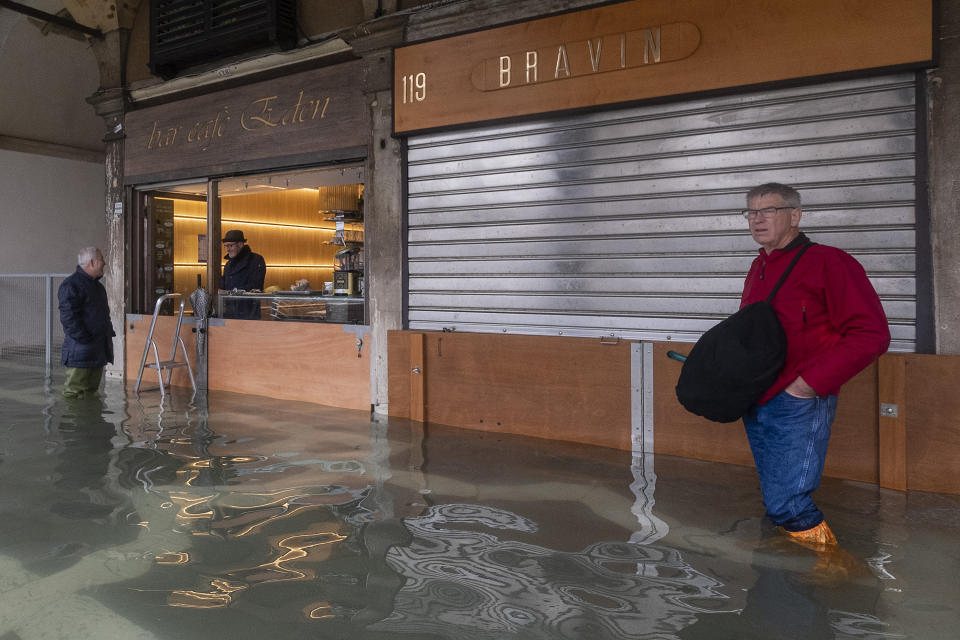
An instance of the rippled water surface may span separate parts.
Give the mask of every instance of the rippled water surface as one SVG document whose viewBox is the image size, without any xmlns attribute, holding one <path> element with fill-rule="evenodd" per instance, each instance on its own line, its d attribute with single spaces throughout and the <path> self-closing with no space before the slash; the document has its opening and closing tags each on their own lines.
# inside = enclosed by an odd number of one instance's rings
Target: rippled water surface
<svg viewBox="0 0 960 640">
<path fill-rule="evenodd" d="M 199 402 L 177 393 L 161 407 L 156 392 L 138 399 L 111 385 L 100 400 L 73 402 L 60 398 L 58 378 L 49 383 L 30 367 L 0 362 L 0 640 L 65 639 L 357 638 L 436 639 L 810 639 L 957 638 L 960 617 L 960 498 L 885 491 L 869 485 L 826 479 L 817 497 L 844 548 L 824 555 L 785 541 L 761 522 L 762 509 L 753 469 L 381 419 L 360 412 L 216 392 Z"/>
</svg>

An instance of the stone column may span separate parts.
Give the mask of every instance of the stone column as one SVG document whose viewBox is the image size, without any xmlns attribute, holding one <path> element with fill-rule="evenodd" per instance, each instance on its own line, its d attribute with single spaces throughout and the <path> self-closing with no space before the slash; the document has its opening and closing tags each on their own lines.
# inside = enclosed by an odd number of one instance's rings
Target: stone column
<svg viewBox="0 0 960 640">
<path fill-rule="evenodd" d="M 126 105 L 125 74 L 126 56 L 130 31 L 126 28 L 114 28 L 104 34 L 104 39 L 91 39 L 90 44 L 98 64 L 100 79 L 100 89 L 86 100 L 105 122 L 105 219 L 107 246 L 101 248 L 107 263 L 103 281 L 108 295 L 112 322 L 117 335 L 114 341 L 114 363 L 106 368 L 105 374 L 108 380 L 123 380 L 125 369 L 125 317 L 129 292 L 127 277 L 128 252 L 126 226 L 127 215 L 123 179 L 123 151 L 124 137 L 123 124 Z"/>
<path fill-rule="evenodd" d="M 123 178 L 123 146 L 125 137 L 122 126 L 125 106 L 124 90 L 120 88 L 99 91 L 87 100 L 106 123 L 107 132 L 104 138 L 105 146 L 105 223 L 107 234 L 107 245 L 101 249 L 107 262 L 103 282 L 106 289 L 111 311 L 111 319 L 117 335 L 114 339 L 114 363 L 107 366 L 105 373 L 107 379 L 123 380 L 125 368 L 125 318 L 128 295 L 127 270 L 126 224 L 127 216 Z"/>
<path fill-rule="evenodd" d="M 106 366 L 106 378 L 123 380 L 125 368 L 125 315 L 128 297 L 126 235 L 126 204 L 124 200 L 123 173 L 123 122 L 126 104 L 124 86 L 126 53 L 129 36 L 129 29 L 117 28 L 106 33 L 103 39 L 91 39 L 90 44 L 98 64 L 100 79 L 100 89 L 86 100 L 105 122 L 105 223 L 107 234 L 107 246 L 101 248 L 107 263 L 103 280 L 108 296 L 113 326 L 118 335 L 114 340 L 114 364 Z"/>
<path fill-rule="evenodd" d="M 955 152 L 960 145 L 960 0 L 944 0 L 934 5 L 939 7 L 938 33 L 940 52 L 939 67 L 928 73 L 928 96 L 929 116 L 928 137 L 930 184 L 930 234 L 932 254 L 933 288 L 936 354 L 960 354 L 960 223 L 960 156 Z"/>
<path fill-rule="evenodd" d="M 393 47 L 401 43 L 406 17 L 394 15 L 361 25 L 349 33 L 341 34 L 364 60 L 362 86 L 370 112 L 371 132 L 367 158 L 364 201 L 366 286 L 369 303 L 371 378 L 371 404 L 377 413 L 386 414 L 388 401 L 387 331 L 402 328 L 404 291 L 403 230 L 402 141 L 392 136 L 393 112 L 392 93 Z"/>
</svg>

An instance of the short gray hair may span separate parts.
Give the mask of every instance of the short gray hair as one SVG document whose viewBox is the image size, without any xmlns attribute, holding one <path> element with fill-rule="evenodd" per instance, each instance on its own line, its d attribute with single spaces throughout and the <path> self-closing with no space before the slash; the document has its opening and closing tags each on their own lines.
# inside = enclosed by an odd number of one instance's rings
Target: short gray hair
<svg viewBox="0 0 960 640">
<path fill-rule="evenodd" d="M 95 259 L 97 254 L 100 250 L 96 247 L 91 246 L 80 249 L 77 255 L 77 264 L 82 267 L 88 264 Z"/>
<path fill-rule="evenodd" d="M 781 197 L 786 205 L 797 208 L 801 208 L 801 197 L 798 191 L 792 187 L 781 183 L 766 183 L 753 188 L 747 193 L 746 198 L 748 205 L 750 200 L 767 195 L 777 195 Z"/>
</svg>

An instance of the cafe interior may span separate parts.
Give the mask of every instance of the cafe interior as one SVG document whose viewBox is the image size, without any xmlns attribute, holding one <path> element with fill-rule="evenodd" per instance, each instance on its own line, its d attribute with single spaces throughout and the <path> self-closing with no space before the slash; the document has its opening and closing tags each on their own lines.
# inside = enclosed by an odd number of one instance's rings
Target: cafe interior
<svg viewBox="0 0 960 640">
<path fill-rule="evenodd" d="M 260 319 L 364 324 L 363 210 L 363 166 L 347 166 L 234 177 L 217 181 L 220 233 L 240 229 L 252 251 L 263 256 L 267 267 L 262 291 L 220 291 L 213 315 L 222 314 L 224 300 L 243 298 L 260 301 Z M 208 243 L 208 186 L 205 182 L 155 187 L 145 193 L 145 203 L 152 223 L 146 236 L 143 307 L 165 293 L 182 293 L 186 299 L 199 286 L 207 286 L 208 259 L 220 260 L 221 270 L 227 259 L 225 250 L 217 256 L 208 256 L 211 247 L 221 248 L 219 243 Z"/>
</svg>

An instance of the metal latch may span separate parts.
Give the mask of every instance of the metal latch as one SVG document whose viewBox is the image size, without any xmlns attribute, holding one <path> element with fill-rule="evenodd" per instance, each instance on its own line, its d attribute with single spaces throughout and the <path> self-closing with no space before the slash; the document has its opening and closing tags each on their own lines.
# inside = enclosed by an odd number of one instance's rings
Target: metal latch
<svg viewBox="0 0 960 640">
<path fill-rule="evenodd" d="M 889 403 L 880 403 L 880 417 L 898 418 L 898 405 Z"/>
</svg>

